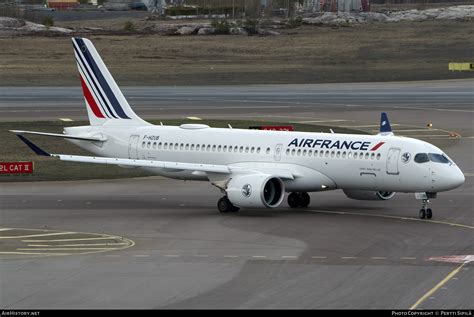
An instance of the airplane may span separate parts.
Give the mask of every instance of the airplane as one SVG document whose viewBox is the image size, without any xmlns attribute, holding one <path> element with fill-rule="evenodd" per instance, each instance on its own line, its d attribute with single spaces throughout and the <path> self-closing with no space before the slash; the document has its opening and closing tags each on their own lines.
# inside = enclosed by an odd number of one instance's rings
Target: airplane
<svg viewBox="0 0 474 317">
<path fill-rule="evenodd" d="M 416 198 L 423 201 L 418 216 L 422 219 L 431 219 L 433 215 L 432 209 L 428 207 L 429 200 L 437 197 L 437 193 L 460 187 L 465 181 L 464 175 L 457 165 L 441 150 L 432 144 L 412 138 L 395 136 L 386 113 L 381 114 L 380 133 L 373 135 L 254 130 L 227 128 L 213 128 L 203 124 L 188 123 L 177 126 L 153 125 L 140 118 L 131 108 L 91 41 L 77 37 L 72 40 L 90 125 L 64 128 L 63 134 L 16 130 L 11 130 L 38 155 L 55 157 L 63 161 L 116 165 L 124 167 L 137 167 L 158 175 L 183 180 L 208 181 L 222 192 L 223 196 L 218 200 L 217 207 L 221 213 L 235 212 L 242 208 L 275 208 L 281 205 L 286 192 L 288 205 L 293 208 L 305 208 L 311 203 L 309 193 L 341 189 L 348 198 L 363 200 L 390 200 L 396 192 L 415 193 Z M 62 154 L 50 154 L 26 138 L 27 134 L 63 138 L 98 156 L 82 156 Z"/>
</svg>

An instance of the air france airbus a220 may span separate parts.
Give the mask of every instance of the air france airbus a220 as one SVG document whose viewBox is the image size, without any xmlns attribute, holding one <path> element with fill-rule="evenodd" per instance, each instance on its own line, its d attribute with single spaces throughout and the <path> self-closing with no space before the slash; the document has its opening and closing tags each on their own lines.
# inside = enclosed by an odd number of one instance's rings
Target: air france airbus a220
<svg viewBox="0 0 474 317">
<path fill-rule="evenodd" d="M 64 128 L 63 134 L 11 130 L 39 155 L 54 156 L 64 161 L 68 161 L 138 167 L 159 175 L 175 179 L 209 181 L 225 195 L 216 203 L 220 212 L 235 212 L 242 208 L 274 208 L 280 206 L 287 191 L 289 207 L 307 207 L 311 201 L 308 192 L 342 189 L 349 198 L 369 200 L 389 200 L 397 192 L 412 192 L 423 202 L 419 214 L 419 218 L 432 218 L 432 210 L 426 207 L 430 198 L 435 198 L 438 192 L 451 190 L 464 183 L 464 175 L 451 159 L 438 148 L 428 143 L 416 139 L 394 136 L 386 114 L 382 113 L 379 135 L 361 135 L 232 129 L 214 128 L 201 124 L 184 124 L 180 126 L 155 126 L 143 120 L 134 113 L 91 42 L 83 38 L 72 38 L 73 46 L 88 114 L 90 125 Z M 24 137 L 25 133 L 64 138 L 97 156 L 77 156 L 61 154 L 49 154 Z"/>
</svg>

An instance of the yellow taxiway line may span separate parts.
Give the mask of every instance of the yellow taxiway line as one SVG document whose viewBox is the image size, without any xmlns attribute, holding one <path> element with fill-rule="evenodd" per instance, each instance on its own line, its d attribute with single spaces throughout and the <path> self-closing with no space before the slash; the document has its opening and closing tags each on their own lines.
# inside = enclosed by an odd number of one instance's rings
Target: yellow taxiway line
<svg viewBox="0 0 474 317">
<path fill-rule="evenodd" d="M 410 310 L 414 310 L 418 308 L 422 303 L 439 289 L 443 286 L 459 272 L 468 262 L 464 262 L 463 264 L 456 268 L 452 271 L 442 280 L 425 294 L 415 303 L 410 307 Z"/>
</svg>

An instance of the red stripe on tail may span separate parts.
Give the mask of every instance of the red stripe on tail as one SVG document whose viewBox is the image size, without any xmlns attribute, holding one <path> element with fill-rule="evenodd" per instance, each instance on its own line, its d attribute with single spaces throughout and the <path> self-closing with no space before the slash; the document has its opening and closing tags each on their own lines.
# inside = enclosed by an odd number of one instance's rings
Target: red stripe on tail
<svg viewBox="0 0 474 317">
<path fill-rule="evenodd" d="M 105 118 L 105 117 L 101 112 L 98 107 L 93 97 L 83 79 L 81 75 L 80 76 L 81 84 L 82 86 L 84 95 L 86 100 L 93 112 L 96 117 L 101 118 Z"/>
<path fill-rule="evenodd" d="M 375 145 L 371 150 L 370 148 L 370 151 L 374 151 L 381 147 L 385 142 L 379 142 L 379 143 Z"/>
</svg>

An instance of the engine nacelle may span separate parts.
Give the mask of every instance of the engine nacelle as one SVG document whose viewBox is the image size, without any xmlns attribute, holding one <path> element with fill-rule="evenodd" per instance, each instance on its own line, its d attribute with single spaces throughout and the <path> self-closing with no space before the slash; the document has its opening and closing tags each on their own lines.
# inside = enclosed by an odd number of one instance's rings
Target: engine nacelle
<svg viewBox="0 0 474 317">
<path fill-rule="evenodd" d="M 361 200 L 388 200 L 394 197 L 396 192 L 377 191 L 355 190 L 343 190 L 346 196 L 352 199 Z"/>
<path fill-rule="evenodd" d="M 284 184 L 279 178 L 264 174 L 253 174 L 249 175 L 245 175 L 237 176 L 231 179 L 227 186 L 227 196 L 231 203 L 239 207 L 262 208 L 274 208 L 279 206 L 283 200 L 285 191 Z"/>
</svg>

